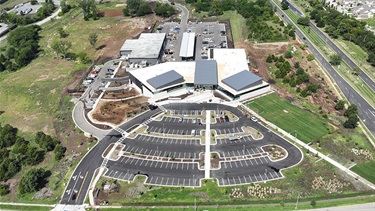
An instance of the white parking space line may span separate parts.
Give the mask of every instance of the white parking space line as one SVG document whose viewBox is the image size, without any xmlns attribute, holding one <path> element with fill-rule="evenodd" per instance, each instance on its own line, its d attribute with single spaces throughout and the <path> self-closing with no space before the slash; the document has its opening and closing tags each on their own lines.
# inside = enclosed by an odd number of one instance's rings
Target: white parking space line
<svg viewBox="0 0 375 211">
<path fill-rule="evenodd" d="M 259 157 L 259 161 L 261 162 L 262 165 L 263 163 L 263 162 Z"/>
<path fill-rule="evenodd" d="M 258 163 L 256 159 L 253 160 L 256 162 L 257 166 L 258 164 Z"/>
</svg>

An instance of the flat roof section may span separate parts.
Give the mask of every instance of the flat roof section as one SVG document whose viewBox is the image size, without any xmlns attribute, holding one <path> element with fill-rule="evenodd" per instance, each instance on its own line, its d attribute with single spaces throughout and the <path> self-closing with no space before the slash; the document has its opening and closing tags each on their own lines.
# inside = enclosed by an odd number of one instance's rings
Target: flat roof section
<svg viewBox="0 0 375 211">
<path fill-rule="evenodd" d="M 262 78 L 250 72 L 250 71 L 245 70 L 226 78 L 221 81 L 236 91 L 240 91 L 262 83 Z"/>
<path fill-rule="evenodd" d="M 142 33 L 138 39 L 134 39 L 128 40 L 125 41 L 120 50 L 120 52 L 123 51 L 131 51 L 129 57 L 130 58 L 146 58 L 144 59 L 158 58 L 166 36 L 166 33 Z"/>
<path fill-rule="evenodd" d="M 218 83 L 217 64 L 215 60 L 196 60 L 195 69 L 195 71 L 194 84 L 199 85 L 217 85 Z"/>
<path fill-rule="evenodd" d="M 181 45 L 180 52 L 179 56 L 187 58 L 192 57 L 194 56 L 195 38 L 195 33 L 191 33 L 185 32 L 183 34 L 182 41 Z"/>
<path fill-rule="evenodd" d="M 170 71 L 164 73 L 147 80 L 147 81 L 150 85 L 156 89 L 158 89 L 166 87 L 183 82 L 184 82 L 183 76 L 178 73 L 174 70 L 170 70 Z"/>
</svg>

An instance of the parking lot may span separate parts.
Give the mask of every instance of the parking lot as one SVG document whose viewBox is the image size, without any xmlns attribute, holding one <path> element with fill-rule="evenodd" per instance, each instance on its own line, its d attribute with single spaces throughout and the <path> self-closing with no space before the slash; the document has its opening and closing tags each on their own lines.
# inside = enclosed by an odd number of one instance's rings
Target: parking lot
<svg viewBox="0 0 375 211">
<path fill-rule="evenodd" d="M 126 145 L 123 151 L 125 152 L 144 155 L 149 156 L 166 157 L 184 159 L 199 159 L 199 153 L 204 152 L 204 146 L 200 144 L 200 139 L 185 139 L 169 138 L 153 136 L 145 135 L 139 135 L 134 139 L 126 139 L 122 142 Z"/>
<path fill-rule="evenodd" d="M 167 127 L 163 128 L 164 127 L 150 126 L 147 131 L 151 132 L 152 133 L 166 134 L 171 135 L 175 135 L 192 136 L 199 136 L 201 130 L 199 129 L 195 129 L 195 134 L 191 133 L 193 132 L 193 130 L 185 129 L 171 129 Z"/>
<path fill-rule="evenodd" d="M 202 115 L 202 112 L 204 111 L 200 110 L 170 110 L 171 115 L 183 116 L 188 115 L 188 116 L 192 116 L 196 115 L 197 116 Z"/>
<path fill-rule="evenodd" d="M 247 184 L 277 179 L 284 177 L 280 172 L 280 170 L 274 167 L 272 167 L 272 163 L 267 155 L 262 157 L 242 160 L 220 162 L 221 169 L 211 171 L 213 176 L 217 179 L 219 186 L 234 185 Z M 250 171 L 246 169 L 252 169 Z"/>
<path fill-rule="evenodd" d="M 229 138 L 220 138 L 216 139 L 217 143 L 217 145 L 225 145 L 238 143 L 247 142 L 256 141 L 249 135 L 247 136 L 243 136 L 240 138 L 232 141 L 231 142 Z"/>
<path fill-rule="evenodd" d="M 105 175 L 107 177 L 128 181 L 132 181 L 136 175 L 142 175 L 147 176 L 146 184 L 149 184 L 171 186 L 199 186 L 199 180 L 204 177 L 204 171 L 198 169 L 198 163 L 196 162 L 185 163 L 181 162 L 170 162 L 151 160 L 147 160 L 129 157 L 124 157 L 117 161 L 108 161 L 108 170 Z"/>
</svg>

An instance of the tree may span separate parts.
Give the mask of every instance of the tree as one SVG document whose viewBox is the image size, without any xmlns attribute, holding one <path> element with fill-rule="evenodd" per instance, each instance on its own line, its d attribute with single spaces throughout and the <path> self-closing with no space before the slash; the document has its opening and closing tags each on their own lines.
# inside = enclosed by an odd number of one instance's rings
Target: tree
<svg viewBox="0 0 375 211">
<path fill-rule="evenodd" d="M 373 66 L 375 67 L 375 53 L 371 52 L 370 52 L 368 56 L 368 57 L 367 61 Z"/>
<path fill-rule="evenodd" d="M 282 10 L 286 10 L 289 9 L 289 2 L 287 0 L 283 0 L 281 3 L 281 6 Z"/>
<path fill-rule="evenodd" d="M 79 6 L 83 9 L 84 19 L 85 20 L 87 21 L 90 17 L 96 16 L 97 10 L 95 2 L 95 0 L 80 0 L 79 2 Z"/>
<path fill-rule="evenodd" d="M 9 192 L 10 194 L 9 187 L 9 186 L 1 184 L 0 185 L 0 196 L 3 196 L 8 194 Z"/>
<path fill-rule="evenodd" d="M 59 34 L 60 38 L 64 38 L 68 36 L 68 33 L 64 31 L 65 30 L 61 27 L 60 26 L 57 30 Z"/>
<path fill-rule="evenodd" d="M 353 73 L 357 75 L 361 72 L 361 69 L 358 67 L 354 67 L 353 69 Z"/>
<path fill-rule="evenodd" d="M 340 100 L 336 103 L 335 108 L 337 110 L 343 110 L 345 105 L 345 101 L 344 100 Z"/>
<path fill-rule="evenodd" d="M 36 147 L 34 146 L 29 146 L 27 151 L 25 155 L 24 164 L 27 165 L 36 165 L 40 163 L 44 160 L 45 151 L 44 150 L 40 150 Z"/>
<path fill-rule="evenodd" d="M 311 61 L 315 59 L 315 56 L 312 54 L 308 54 L 307 59 L 309 61 Z"/>
<path fill-rule="evenodd" d="M 39 190 L 44 187 L 44 186 L 47 182 L 47 178 L 50 176 L 50 172 L 45 170 L 41 168 L 37 169 L 31 169 L 27 171 L 26 172 L 23 176 L 19 184 L 18 189 L 19 193 L 22 194 L 34 192 Z"/>
<path fill-rule="evenodd" d="M 39 146 L 40 148 L 45 150 L 48 151 L 52 151 L 55 147 L 58 142 L 57 140 L 50 136 L 40 131 L 38 132 L 37 132 L 35 137 L 35 141 Z"/>
<path fill-rule="evenodd" d="M 352 117 L 351 115 L 345 123 L 344 121 L 344 127 L 346 128 L 350 128 L 352 129 L 356 127 L 358 123 L 359 119 L 357 115 L 352 115 Z"/>
<path fill-rule="evenodd" d="M 98 35 L 95 33 L 91 33 L 89 36 L 89 41 L 91 45 L 92 45 L 95 50 L 96 48 L 96 44 L 98 40 Z"/>
<path fill-rule="evenodd" d="M 330 56 L 330 63 L 333 65 L 340 65 L 340 64 L 342 60 L 342 56 L 339 54 L 334 54 Z"/>
<path fill-rule="evenodd" d="M 345 117 L 349 117 L 353 115 L 357 115 L 358 113 L 358 107 L 356 105 L 352 104 L 350 105 L 349 105 L 347 110 L 345 111 L 344 115 Z"/>
<path fill-rule="evenodd" d="M 316 204 L 316 201 L 314 200 L 312 201 L 311 201 L 310 205 L 315 208 Z"/>
<path fill-rule="evenodd" d="M 68 52 L 72 45 L 71 42 L 63 40 L 61 40 L 53 39 L 51 42 L 51 48 L 55 51 L 56 55 L 60 55 L 65 59 L 68 53 Z"/>
<path fill-rule="evenodd" d="M 293 53 L 290 51 L 286 51 L 284 55 L 285 58 L 292 58 L 293 57 Z"/>
<path fill-rule="evenodd" d="M 151 13 L 152 11 L 150 5 L 147 3 L 142 3 L 139 7 L 139 8 L 136 13 L 137 16 L 143 16 Z"/>
<path fill-rule="evenodd" d="M 66 147 L 64 147 L 59 144 L 58 144 L 55 149 L 54 152 L 55 161 L 56 159 L 57 161 L 62 159 L 65 155 L 66 149 Z"/>
<path fill-rule="evenodd" d="M 297 21 L 297 23 L 301 25 L 308 26 L 310 21 L 310 18 L 306 16 L 307 17 L 300 17 Z"/>
<path fill-rule="evenodd" d="M 129 13 L 129 15 L 135 15 L 137 12 L 140 6 L 143 2 L 143 0 L 127 0 L 126 2 Z"/>
</svg>

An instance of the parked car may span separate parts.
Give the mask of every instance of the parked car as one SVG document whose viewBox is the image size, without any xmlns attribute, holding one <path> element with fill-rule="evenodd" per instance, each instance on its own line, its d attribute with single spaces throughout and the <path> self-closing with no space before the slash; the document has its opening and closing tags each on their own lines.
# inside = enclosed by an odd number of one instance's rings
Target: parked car
<svg viewBox="0 0 375 211">
<path fill-rule="evenodd" d="M 183 122 L 183 118 L 181 116 L 178 121 L 179 123 Z"/>
<path fill-rule="evenodd" d="M 255 116 L 251 116 L 251 120 L 255 122 L 257 122 L 257 118 Z"/>
<path fill-rule="evenodd" d="M 196 134 L 196 130 L 192 130 L 191 133 L 192 136 L 195 136 Z"/>
<path fill-rule="evenodd" d="M 224 116 L 225 122 L 229 122 L 229 117 L 226 115 Z"/>
<path fill-rule="evenodd" d="M 192 124 L 196 124 L 197 122 L 197 118 L 193 118 L 192 120 Z"/>
</svg>

